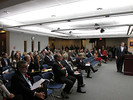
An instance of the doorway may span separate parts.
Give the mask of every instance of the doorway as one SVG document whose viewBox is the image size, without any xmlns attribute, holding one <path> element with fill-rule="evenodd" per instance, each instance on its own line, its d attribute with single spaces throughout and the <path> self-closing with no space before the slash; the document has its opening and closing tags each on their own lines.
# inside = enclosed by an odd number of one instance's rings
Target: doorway
<svg viewBox="0 0 133 100">
<path fill-rule="evenodd" d="M 105 38 L 101 38 L 97 39 L 97 47 L 96 45 L 97 49 L 101 49 L 103 45 L 106 49 L 105 45 L 106 47 L 106 42 Z"/>
</svg>

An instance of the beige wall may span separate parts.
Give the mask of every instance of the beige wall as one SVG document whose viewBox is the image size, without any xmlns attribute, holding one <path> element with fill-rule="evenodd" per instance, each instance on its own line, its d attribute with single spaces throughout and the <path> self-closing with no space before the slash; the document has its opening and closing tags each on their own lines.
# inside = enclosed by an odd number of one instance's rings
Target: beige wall
<svg viewBox="0 0 133 100">
<path fill-rule="evenodd" d="M 66 44 L 69 48 L 71 45 L 76 45 L 77 47 L 77 44 L 80 48 L 81 44 L 81 40 L 70 40 L 58 39 L 54 39 L 54 44 L 56 49 L 61 48 L 62 48 L 63 45 L 65 48 Z M 112 46 L 118 47 L 119 46 L 121 42 L 126 42 L 124 43 L 128 44 L 128 38 L 106 38 L 106 48 L 107 46 L 114 47 Z M 90 39 L 85 39 L 87 40 L 83 40 L 83 45 L 88 49 L 92 49 L 93 47 L 93 43 L 89 43 Z M 129 50 L 133 50 L 133 48 L 131 49 Z M 133 41 L 133 38 L 131 38 L 132 39 Z"/>
<path fill-rule="evenodd" d="M 128 44 L 128 38 L 106 38 L 106 47 L 109 46 L 114 47 L 112 46 L 118 47 L 121 43 L 122 42 L 126 42 L 124 43 Z"/>
<path fill-rule="evenodd" d="M 130 47 L 130 42 L 133 41 L 133 38 L 128 38 L 128 51 L 133 53 L 133 47 Z"/>
<path fill-rule="evenodd" d="M 68 40 L 58 39 L 53 40 L 56 42 L 54 42 L 55 46 L 56 49 L 61 48 L 62 48 L 62 45 L 65 49 L 66 45 L 69 47 L 72 45 L 75 46 L 73 45 L 77 46 L 77 44 L 80 48 L 81 46 L 81 40 Z"/>
<path fill-rule="evenodd" d="M 92 49 L 93 47 L 93 43 L 88 42 L 91 40 L 87 39 L 86 42 L 86 49 Z"/>
</svg>

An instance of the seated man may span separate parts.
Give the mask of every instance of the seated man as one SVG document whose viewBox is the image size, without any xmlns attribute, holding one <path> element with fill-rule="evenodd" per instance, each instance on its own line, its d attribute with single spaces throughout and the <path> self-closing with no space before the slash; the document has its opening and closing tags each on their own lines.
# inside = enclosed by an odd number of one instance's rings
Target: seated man
<svg viewBox="0 0 133 100">
<path fill-rule="evenodd" d="M 92 78 L 90 75 L 90 68 L 94 73 L 98 71 L 96 70 L 91 66 L 89 62 L 88 63 L 84 63 L 83 61 L 83 57 L 81 52 L 80 54 L 79 52 L 78 57 L 76 60 L 76 62 L 78 69 L 83 70 L 85 70 L 87 73 L 87 78 Z"/>
<path fill-rule="evenodd" d="M 33 79 L 29 76 L 27 74 L 28 65 L 26 61 L 21 61 L 17 63 L 17 70 L 13 76 L 11 80 L 11 85 L 12 93 L 14 93 L 16 95 L 22 95 L 24 100 L 43 100 L 45 97 L 47 92 L 47 88 L 45 87 L 41 88 L 43 87 L 40 87 L 34 90 L 31 90 L 33 82 Z"/>
<path fill-rule="evenodd" d="M 10 60 L 8 58 L 8 54 L 6 53 L 2 53 L 2 57 L 1 61 L 2 67 L 6 67 L 10 66 Z"/>
<path fill-rule="evenodd" d="M 63 88 L 63 92 L 61 94 L 62 98 L 67 98 L 68 99 L 69 98 L 67 94 L 68 93 L 69 93 L 74 84 L 76 80 L 76 78 L 72 76 L 68 75 L 66 68 L 61 64 L 62 58 L 61 54 L 55 54 L 54 56 L 55 62 L 53 64 L 53 70 L 55 82 L 61 83 L 65 83 L 66 84 L 64 90 Z"/>
<path fill-rule="evenodd" d="M 68 54 L 66 53 L 64 54 L 63 55 L 63 60 L 61 62 L 64 67 L 66 67 L 68 74 L 69 75 L 74 76 L 77 80 L 78 81 L 77 84 L 77 92 L 82 93 L 86 93 L 86 92 L 81 90 L 81 87 L 84 87 L 86 85 L 83 83 L 83 79 L 82 74 L 77 71 L 75 71 L 73 70 L 77 68 L 75 66 L 74 69 L 71 65 L 71 64 L 68 63 Z"/>
</svg>

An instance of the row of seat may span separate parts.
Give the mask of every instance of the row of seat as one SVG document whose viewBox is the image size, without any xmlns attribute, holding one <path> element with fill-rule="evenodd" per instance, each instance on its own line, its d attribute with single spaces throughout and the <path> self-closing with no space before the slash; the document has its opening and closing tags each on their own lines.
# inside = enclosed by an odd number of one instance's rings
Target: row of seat
<svg viewBox="0 0 133 100">
<path fill-rule="evenodd" d="M 52 80 L 53 78 L 53 72 L 47 72 L 34 76 L 33 77 L 34 82 L 36 82 L 40 80 L 42 78 L 46 80 L 45 83 L 45 85 L 46 83 L 48 88 L 47 95 L 49 96 L 53 95 L 51 96 L 53 97 L 54 88 L 55 89 L 62 89 L 63 85 L 64 84 L 57 83 Z M 11 79 L 13 75 L 15 72 L 16 71 L 12 71 L 6 74 L 4 74 L 2 75 L 3 79 L 7 81 L 7 83 L 5 83 L 5 85 L 10 92 L 11 80 Z M 53 98 L 50 99 L 55 99 Z"/>
<path fill-rule="evenodd" d="M 84 63 L 88 63 L 89 62 L 91 66 L 93 66 L 94 68 L 95 64 L 98 64 L 99 62 L 100 61 L 96 61 L 94 57 L 90 57 L 88 58 L 83 60 Z"/>
</svg>

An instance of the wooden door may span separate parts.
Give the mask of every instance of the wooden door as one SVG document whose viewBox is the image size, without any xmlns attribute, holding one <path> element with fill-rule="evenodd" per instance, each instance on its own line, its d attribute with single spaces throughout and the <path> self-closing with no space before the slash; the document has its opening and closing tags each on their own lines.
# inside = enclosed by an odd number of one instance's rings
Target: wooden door
<svg viewBox="0 0 133 100">
<path fill-rule="evenodd" d="M 6 34 L 0 34 L 0 57 L 2 53 L 2 52 L 6 52 L 7 51 L 6 48 Z"/>
<path fill-rule="evenodd" d="M 103 45 L 106 49 L 106 40 L 102 38 L 101 39 L 97 39 L 97 49 L 101 49 Z"/>
</svg>

